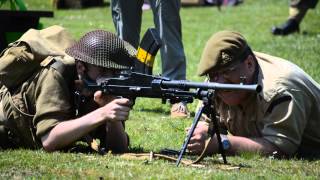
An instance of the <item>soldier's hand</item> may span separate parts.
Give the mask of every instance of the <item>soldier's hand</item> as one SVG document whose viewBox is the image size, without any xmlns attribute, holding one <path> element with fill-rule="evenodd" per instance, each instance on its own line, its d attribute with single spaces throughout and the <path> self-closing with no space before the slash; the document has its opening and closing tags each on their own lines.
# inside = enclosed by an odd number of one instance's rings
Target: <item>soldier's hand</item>
<svg viewBox="0 0 320 180">
<path fill-rule="evenodd" d="M 115 121 L 124 121 L 128 119 L 129 113 L 131 109 L 132 102 L 129 99 L 123 98 L 119 99 L 115 99 L 101 108 L 100 109 L 102 110 L 101 115 L 108 121 L 114 122 Z"/>
<path fill-rule="evenodd" d="M 113 96 L 103 95 L 102 91 L 96 91 L 94 94 L 94 101 L 101 107 L 111 102 L 113 100 L 117 98 Z"/>
<path fill-rule="evenodd" d="M 187 147 L 187 148 L 191 153 L 200 154 L 203 150 L 205 146 L 205 142 L 208 137 L 208 125 L 204 122 L 199 122 L 193 134 Z M 186 128 L 188 134 L 190 129 L 191 128 Z"/>
</svg>

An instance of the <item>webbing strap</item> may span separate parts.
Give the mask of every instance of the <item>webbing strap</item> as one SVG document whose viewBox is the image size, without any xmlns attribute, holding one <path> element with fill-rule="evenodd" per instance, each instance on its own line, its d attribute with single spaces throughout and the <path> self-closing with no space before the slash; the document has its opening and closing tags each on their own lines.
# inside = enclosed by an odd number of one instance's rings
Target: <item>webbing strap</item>
<svg viewBox="0 0 320 180">
<path fill-rule="evenodd" d="M 65 69 L 65 65 L 60 61 L 56 60 L 49 66 L 51 67 L 58 71 L 62 75 Z"/>
<path fill-rule="evenodd" d="M 177 158 L 170 156 L 162 154 L 150 152 L 151 153 L 125 153 L 120 155 L 120 157 L 127 159 L 136 159 L 147 160 L 151 161 L 155 159 L 155 158 L 164 159 L 169 161 L 174 162 L 178 159 Z M 181 163 L 185 165 L 191 165 L 193 164 L 191 160 L 181 160 Z"/>
<path fill-rule="evenodd" d="M 8 90 L 9 97 L 10 95 L 9 100 L 9 102 L 11 106 L 21 114 L 25 116 L 33 118 L 35 116 L 32 114 L 30 114 L 26 108 L 25 102 L 22 99 L 24 98 L 19 94 L 18 94 L 13 97 L 9 91 Z"/>
<path fill-rule="evenodd" d="M 197 159 L 192 162 L 192 164 L 194 164 L 198 163 L 206 156 L 206 152 L 209 145 L 209 143 L 212 137 L 209 137 L 205 142 L 205 146 L 202 152 L 198 157 Z"/>
<path fill-rule="evenodd" d="M 149 153 L 125 153 L 120 155 L 120 157 L 127 159 L 143 159 L 151 161 L 156 158 L 163 159 L 173 162 L 177 162 L 177 158 L 172 156 L 166 155 L 159 153 L 155 153 L 151 152 Z M 197 167 L 201 167 L 205 165 L 197 164 L 198 163 L 205 157 L 208 146 L 211 139 L 211 137 L 207 139 L 205 143 L 205 147 L 203 151 L 197 159 L 193 161 L 191 160 L 186 159 L 182 159 L 181 162 L 183 165 Z"/>
</svg>

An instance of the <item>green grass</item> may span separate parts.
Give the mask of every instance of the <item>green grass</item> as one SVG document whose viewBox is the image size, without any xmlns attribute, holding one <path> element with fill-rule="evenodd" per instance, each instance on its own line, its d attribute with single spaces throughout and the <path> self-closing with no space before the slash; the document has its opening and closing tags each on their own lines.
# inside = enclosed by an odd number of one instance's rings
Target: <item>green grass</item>
<svg viewBox="0 0 320 180">
<path fill-rule="evenodd" d="M 102 156 L 94 154 L 52 153 L 46 153 L 42 151 L 14 150 L 16 151 L 0 151 L 0 179 L 15 178 L 71 178 L 75 179 L 82 178 L 96 179 L 100 178 L 111 179 L 214 179 L 320 179 L 320 160 L 308 161 L 295 159 L 287 160 L 276 160 L 259 156 L 255 154 L 246 154 L 236 157 L 228 157 L 228 161 L 233 165 L 245 165 L 239 170 L 219 170 L 218 156 L 206 158 L 203 162 L 208 166 L 204 168 L 182 167 L 176 168 L 173 163 L 160 160 L 150 162 L 143 160 L 129 160 L 110 155 Z M 196 76 L 197 65 L 207 39 L 215 32 L 226 29 L 240 31 L 247 39 L 251 45 L 252 49 L 285 58 L 299 65 L 318 82 L 320 82 L 320 64 L 319 60 L 320 50 L 319 46 L 320 38 L 320 12 L 319 7 L 309 12 L 301 25 L 302 34 L 295 34 L 285 37 L 275 37 L 271 35 L 270 28 L 274 25 L 281 24 L 286 18 L 288 14 L 287 1 L 271 0 L 248 0 L 238 7 L 223 8 L 220 13 L 215 7 L 190 7 L 181 9 L 181 13 L 183 28 L 183 41 L 187 58 L 187 79 L 200 82 L 204 79 Z M 153 151 L 158 151 L 163 148 L 170 148 L 179 149 L 182 144 L 184 137 L 183 129 L 191 124 L 192 118 L 182 120 L 169 118 L 170 105 L 163 105 L 160 100 L 148 99 L 138 99 L 128 121 L 126 123 L 126 127 L 131 139 L 131 146 L 132 150 L 141 149 L 146 152 Z M 54 10 L 54 18 L 42 18 L 41 21 L 45 27 L 56 24 L 61 25 L 68 29 L 75 38 L 79 38 L 86 32 L 96 29 L 103 29 L 115 32 L 112 21 L 109 5 L 104 7 L 75 10 Z M 51 10 L 50 2 L 37 0 L 25 0 L 29 9 Z M 151 11 L 144 11 L 142 33 L 149 27 L 153 27 L 152 15 Z M 160 59 L 157 55 L 154 74 L 160 73 Z M 193 113 L 196 103 L 188 105 Z"/>
</svg>

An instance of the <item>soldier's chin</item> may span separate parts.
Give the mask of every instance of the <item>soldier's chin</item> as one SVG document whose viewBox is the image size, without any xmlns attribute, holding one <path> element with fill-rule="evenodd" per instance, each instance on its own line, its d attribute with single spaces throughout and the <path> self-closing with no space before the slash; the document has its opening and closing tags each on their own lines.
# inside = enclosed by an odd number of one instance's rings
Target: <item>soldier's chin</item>
<svg viewBox="0 0 320 180">
<path fill-rule="evenodd" d="M 240 97 L 239 99 L 239 95 L 233 93 L 229 93 L 225 92 L 226 93 L 219 93 L 219 96 L 220 98 L 225 104 L 233 106 L 234 105 L 239 105 L 241 102 L 242 101 Z"/>
</svg>

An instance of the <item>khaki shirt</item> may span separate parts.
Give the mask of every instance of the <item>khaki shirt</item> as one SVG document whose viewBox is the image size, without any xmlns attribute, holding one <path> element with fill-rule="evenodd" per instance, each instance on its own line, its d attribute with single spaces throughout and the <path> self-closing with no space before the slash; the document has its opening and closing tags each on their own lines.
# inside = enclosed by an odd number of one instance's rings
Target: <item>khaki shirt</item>
<svg viewBox="0 0 320 180">
<path fill-rule="evenodd" d="M 71 94 L 71 87 L 73 83 L 74 77 L 73 71 L 75 66 L 73 58 L 65 54 L 64 50 L 75 42 L 70 34 L 63 27 L 57 26 L 52 26 L 45 29 L 39 30 L 31 29 L 26 32 L 17 42 L 11 43 L 7 50 L 1 55 L 0 72 L 0 82 L 1 86 L 0 95 L 0 139 L 5 139 L 10 142 L 13 141 L 13 146 L 17 147 L 36 148 L 41 147 L 40 138 L 61 121 L 74 117 L 73 97 Z M 63 66 L 51 66 L 53 57 L 63 63 Z M 6 88 L 10 89 L 11 95 Z"/>
<path fill-rule="evenodd" d="M 276 146 L 283 152 L 289 155 L 296 153 L 298 149 L 305 152 L 311 151 L 320 152 L 320 133 L 319 129 L 320 125 L 320 86 L 299 67 L 283 59 L 261 53 L 255 52 L 259 66 L 258 82 L 263 88 L 262 92 L 258 94 L 254 94 L 246 101 L 244 106 L 229 106 L 221 102 L 217 106 L 217 111 L 220 115 L 220 123 L 226 126 L 230 133 L 237 136 L 250 137 L 262 137 Z"/>
<path fill-rule="evenodd" d="M 11 99 L 9 91 L 4 91 L 2 98 L 2 103 L 5 119 L 0 124 L 4 124 L 9 130 L 14 142 L 14 146 L 29 148 L 37 148 L 41 147 L 41 137 L 45 134 L 61 121 L 64 121 L 74 117 L 73 104 L 69 87 L 66 82 L 64 77 L 59 72 L 52 68 L 49 67 L 45 68 L 33 78 L 25 82 L 19 90 L 25 92 L 22 100 L 27 104 L 27 108 L 30 114 L 35 116 L 23 115 L 17 112 L 15 108 L 10 103 Z"/>
</svg>

